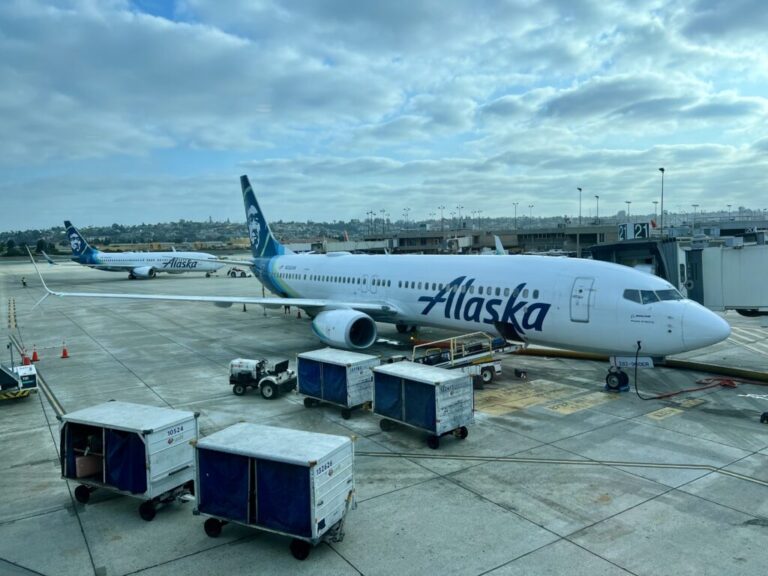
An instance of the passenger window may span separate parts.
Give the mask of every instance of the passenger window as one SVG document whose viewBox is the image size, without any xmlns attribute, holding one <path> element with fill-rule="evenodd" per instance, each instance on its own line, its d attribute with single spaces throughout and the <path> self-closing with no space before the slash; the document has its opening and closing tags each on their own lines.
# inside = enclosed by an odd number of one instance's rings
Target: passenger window
<svg viewBox="0 0 768 576">
<path fill-rule="evenodd" d="M 432 285 L 432 289 L 433 291 L 436 290 L 436 283 L 433 282 Z"/>
<path fill-rule="evenodd" d="M 474 287 L 475 289 L 474 285 L 471 285 L 469 289 L 470 294 L 474 294 Z"/>
<path fill-rule="evenodd" d="M 387 280 L 387 287 L 391 287 L 391 280 Z"/>
<path fill-rule="evenodd" d="M 507 297 L 509 296 L 510 291 L 508 287 L 504 289 L 504 296 Z"/>
<path fill-rule="evenodd" d="M 498 296 L 500 295 L 500 289 L 501 288 L 497 287 L 495 289 L 495 295 Z"/>
<path fill-rule="evenodd" d="M 462 293 L 466 293 L 467 289 L 467 287 L 466 285 L 462 285 L 460 289 Z"/>
<path fill-rule="evenodd" d="M 398 284 L 398 288 L 402 288 L 402 281 L 399 281 Z"/>
<path fill-rule="evenodd" d="M 638 290 L 630 289 L 626 289 L 623 295 L 624 299 L 626 299 L 637 303 L 641 303 L 640 294 Z"/>
<path fill-rule="evenodd" d="M 441 283 L 438 285 L 440 290 L 443 290 L 444 287 L 442 283 Z"/>
<path fill-rule="evenodd" d="M 418 289 L 421 289 L 422 285 L 422 284 L 420 281 L 418 284 Z"/>
<path fill-rule="evenodd" d="M 528 289 L 524 289 L 522 294 L 523 296 L 523 298 L 528 298 L 529 291 Z"/>
<path fill-rule="evenodd" d="M 654 291 L 646 290 L 642 290 L 641 293 L 642 303 L 647 304 L 659 301 L 659 299 Z"/>
<path fill-rule="evenodd" d="M 538 299 L 539 297 L 539 290 L 537 289 L 536 288 L 533 292 L 533 297 L 534 299 Z"/>
</svg>

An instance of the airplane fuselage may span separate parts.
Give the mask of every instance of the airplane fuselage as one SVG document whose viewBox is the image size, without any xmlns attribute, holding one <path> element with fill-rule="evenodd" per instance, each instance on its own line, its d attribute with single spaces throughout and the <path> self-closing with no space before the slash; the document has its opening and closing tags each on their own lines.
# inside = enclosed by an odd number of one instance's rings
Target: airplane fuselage
<svg viewBox="0 0 768 576">
<path fill-rule="evenodd" d="M 124 272 L 130 270 L 151 267 L 155 272 L 177 274 L 187 272 L 213 272 L 219 269 L 222 265 L 216 261 L 216 257 L 212 255 L 198 252 L 134 252 L 110 253 L 99 251 L 94 252 L 77 257 L 72 257 L 72 260 L 89 267 L 100 270 Z"/>
<path fill-rule="evenodd" d="M 537 256 L 375 256 L 344 254 L 316 255 L 292 255 L 274 257 L 254 266 L 254 270 L 271 291 L 282 296 L 297 298 L 307 297 L 350 302 L 372 302 L 388 304 L 391 313 L 370 314 L 375 320 L 415 326 L 430 326 L 457 330 L 499 332 L 510 339 L 548 346 L 625 355 L 634 354 L 640 340 L 643 355 L 660 356 L 699 348 L 727 337 L 730 329 L 725 321 L 693 301 L 685 299 L 665 280 L 627 267 L 598 261 Z"/>
</svg>

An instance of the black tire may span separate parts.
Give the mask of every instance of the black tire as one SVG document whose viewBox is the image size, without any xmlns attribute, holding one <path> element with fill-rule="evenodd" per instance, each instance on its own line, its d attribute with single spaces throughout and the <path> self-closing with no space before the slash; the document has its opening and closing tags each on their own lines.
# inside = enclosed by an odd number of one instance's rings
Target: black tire
<svg viewBox="0 0 768 576">
<path fill-rule="evenodd" d="M 278 394 L 276 386 L 271 382 L 263 382 L 260 386 L 260 392 L 262 397 L 269 400 L 276 398 Z"/>
<path fill-rule="evenodd" d="M 761 416 L 760 418 L 760 422 L 763 423 L 768 423 L 768 412 L 764 412 Z"/>
<path fill-rule="evenodd" d="M 408 325 L 402 324 L 396 324 L 396 328 L 398 333 L 403 334 L 409 332 L 410 328 Z"/>
<path fill-rule="evenodd" d="M 623 388 L 627 388 L 629 384 L 629 375 L 625 372 L 619 372 L 619 378 L 620 386 L 623 390 Z"/>
<path fill-rule="evenodd" d="M 621 387 L 621 382 L 620 373 L 616 372 L 611 372 L 607 374 L 605 380 L 606 384 L 606 388 L 612 391 L 618 391 Z"/>
<path fill-rule="evenodd" d="M 246 278 L 247 276 L 246 272 L 241 272 L 240 275 L 241 278 Z"/>
<path fill-rule="evenodd" d="M 343 408 L 341 411 L 341 415 L 344 420 L 348 420 L 352 417 L 352 413 L 351 409 L 347 408 Z"/>
<path fill-rule="evenodd" d="M 236 273 L 234 271 L 230 271 L 228 274 L 231 278 L 235 278 L 236 277 Z"/>
<path fill-rule="evenodd" d="M 310 408 L 314 407 L 318 405 L 318 401 L 313 398 L 307 398 L 304 398 L 303 403 L 306 408 Z"/>
<path fill-rule="evenodd" d="M 379 426 L 382 431 L 388 431 L 393 429 L 395 424 L 391 421 L 387 419 L 383 419 L 379 421 Z"/>
<path fill-rule="evenodd" d="M 222 530 L 223 524 L 220 520 L 213 518 L 207 518 L 204 524 L 204 530 L 207 536 L 214 538 L 220 536 Z"/>
<path fill-rule="evenodd" d="M 239 382 L 233 385 L 233 393 L 238 396 L 243 396 L 246 392 L 246 386 Z"/>
<path fill-rule="evenodd" d="M 483 367 L 480 372 L 480 376 L 483 384 L 487 384 L 493 381 L 495 374 L 494 368 L 488 367 Z"/>
<path fill-rule="evenodd" d="M 302 561 L 306 559 L 309 555 L 311 550 L 311 544 L 306 541 L 298 539 L 292 539 L 289 547 L 292 554 L 296 559 Z"/>
<path fill-rule="evenodd" d="M 75 489 L 74 494 L 75 498 L 79 503 L 84 504 L 88 503 L 90 498 L 91 491 L 88 486 L 82 485 L 78 485 Z"/>
<path fill-rule="evenodd" d="M 210 272 L 206 272 L 205 275 L 206 278 L 210 278 L 211 277 L 211 273 Z"/>
<path fill-rule="evenodd" d="M 439 448 L 440 443 L 440 439 L 439 436 L 433 435 L 432 435 L 427 438 L 427 446 L 431 449 L 435 450 Z"/>
<path fill-rule="evenodd" d="M 465 426 L 461 426 L 457 431 L 457 437 L 461 440 L 465 440 L 468 436 L 468 430 Z"/>
<path fill-rule="evenodd" d="M 155 518 L 156 512 L 155 504 L 151 501 L 145 501 L 140 505 L 138 510 L 141 518 L 147 522 L 151 521 Z"/>
</svg>

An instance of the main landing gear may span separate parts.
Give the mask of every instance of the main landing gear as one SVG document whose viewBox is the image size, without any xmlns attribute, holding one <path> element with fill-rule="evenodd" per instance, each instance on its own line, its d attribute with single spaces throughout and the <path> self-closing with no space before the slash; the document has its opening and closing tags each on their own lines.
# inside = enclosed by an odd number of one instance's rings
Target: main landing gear
<svg viewBox="0 0 768 576">
<path fill-rule="evenodd" d="M 614 366 L 611 366 L 605 379 L 606 384 L 604 389 L 608 392 L 624 392 L 629 390 L 629 375 L 619 368 Z"/>
</svg>

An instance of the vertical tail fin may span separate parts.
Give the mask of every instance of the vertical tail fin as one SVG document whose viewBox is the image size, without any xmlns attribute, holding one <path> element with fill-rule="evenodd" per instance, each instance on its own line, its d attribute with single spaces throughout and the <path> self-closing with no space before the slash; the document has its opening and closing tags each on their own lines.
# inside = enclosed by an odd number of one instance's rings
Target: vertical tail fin
<svg viewBox="0 0 768 576">
<path fill-rule="evenodd" d="M 244 175 L 240 178 L 246 216 L 246 221 L 248 228 L 249 238 L 253 257 L 257 259 L 264 258 L 270 258 L 274 256 L 293 253 L 277 241 L 271 231 L 268 224 L 265 219 L 254 194 L 247 176 Z"/>
<path fill-rule="evenodd" d="M 73 226 L 71 222 L 67 220 L 64 223 L 66 229 L 66 233 L 71 245 L 73 259 L 80 261 L 86 256 L 96 251 L 87 243 L 87 242 L 77 229 Z"/>
</svg>

